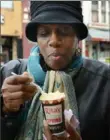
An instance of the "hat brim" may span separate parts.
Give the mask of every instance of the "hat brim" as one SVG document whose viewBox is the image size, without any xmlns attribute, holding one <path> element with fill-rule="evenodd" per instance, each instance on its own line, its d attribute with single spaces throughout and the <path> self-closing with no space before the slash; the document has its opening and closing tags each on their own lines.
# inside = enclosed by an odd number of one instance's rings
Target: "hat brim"
<svg viewBox="0 0 110 140">
<path fill-rule="evenodd" d="M 52 11 L 50 12 L 46 11 L 39 14 L 39 15 L 30 22 L 27 24 L 25 32 L 26 33 L 26 37 L 31 41 L 33 42 L 37 42 L 37 28 L 38 24 L 71 24 L 73 27 L 79 40 L 81 40 L 87 37 L 88 33 L 88 30 L 85 24 L 80 21 L 75 17 L 69 13 L 62 11 L 58 12 L 60 11 Z"/>
</svg>

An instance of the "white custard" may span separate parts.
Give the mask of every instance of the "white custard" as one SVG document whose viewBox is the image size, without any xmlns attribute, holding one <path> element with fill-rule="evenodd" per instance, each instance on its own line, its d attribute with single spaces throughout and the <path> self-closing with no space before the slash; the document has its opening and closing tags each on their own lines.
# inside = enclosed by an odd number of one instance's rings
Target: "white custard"
<svg viewBox="0 0 110 140">
<path fill-rule="evenodd" d="M 55 92 L 45 93 L 40 96 L 40 100 L 43 101 L 47 101 L 60 100 L 65 98 L 65 95 L 62 91 L 62 93 L 58 91 Z"/>
</svg>

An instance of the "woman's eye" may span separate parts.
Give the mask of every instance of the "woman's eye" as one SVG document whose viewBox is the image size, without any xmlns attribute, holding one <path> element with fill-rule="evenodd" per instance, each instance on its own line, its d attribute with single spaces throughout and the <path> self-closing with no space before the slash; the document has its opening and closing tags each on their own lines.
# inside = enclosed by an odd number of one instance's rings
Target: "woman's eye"
<svg viewBox="0 0 110 140">
<path fill-rule="evenodd" d="M 44 31 L 39 33 L 40 36 L 44 36 L 47 35 L 47 32 Z"/>
<path fill-rule="evenodd" d="M 43 37 L 48 36 L 49 32 L 45 30 L 39 30 L 38 32 L 38 36 L 39 36 Z"/>
<path fill-rule="evenodd" d="M 62 34 L 67 35 L 68 33 L 67 34 L 66 29 L 65 31 L 64 29 L 59 32 Z"/>
<path fill-rule="evenodd" d="M 69 36 L 73 35 L 73 30 L 69 28 L 63 28 L 59 30 L 59 32 L 60 34 L 65 36 Z"/>
</svg>

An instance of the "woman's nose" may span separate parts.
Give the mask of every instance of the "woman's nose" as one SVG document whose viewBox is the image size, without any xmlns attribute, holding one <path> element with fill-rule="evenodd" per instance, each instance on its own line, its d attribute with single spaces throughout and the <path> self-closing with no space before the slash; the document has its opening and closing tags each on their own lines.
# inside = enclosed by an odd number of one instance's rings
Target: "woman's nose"
<svg viewBox="0 0 110 140">
<path fill-rule="evenodd" d="M 52 47 L 60 47 L 61 43 L 61 38 L 54 32 L 53 32 L 50 37 L 49 42 L 49 46 Z"/>
</svg>

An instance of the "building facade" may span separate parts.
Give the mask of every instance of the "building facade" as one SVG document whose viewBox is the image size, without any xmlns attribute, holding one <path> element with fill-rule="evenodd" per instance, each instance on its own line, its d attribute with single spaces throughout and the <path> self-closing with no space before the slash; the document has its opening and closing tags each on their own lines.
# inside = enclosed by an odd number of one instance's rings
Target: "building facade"
<svg viewBox="0 0 110 140">
<path fill-rule="evenodd" d="M 87 38 L 83 41 L 83 55 L 97 60 L 101 61 L 105 63 L 110 64 L 110 1 L 83 1 L 82 4 L 83 9 L 84 21 L 87 26 L 89 30 L 89 34 Z"/>
<path fill-rule="evenodd" d="M 35 45 L 35 43 L 30 41 L 26 38 L 25 31 L 25 29 L 27 24 L 30 20 L 30 16 L 29 11 L 30 13 L 30 7 L 29 9 L 30 5 L 30 1 L 28 0 L 23 0 L 22 2 L 23 16 L 22 22 L 23 30 L 23 38 L 22 36 L 23 42 L 22 41 L 23 47 L 23 57 L 26 58 L 29 56 L 30 52 L 30 49 L 33 48 L 31 47 Z"/>
<path fill-rule="evenodd" d="M 0 4 L 1 11 L 0 26 L 1 30 L 0 41 L 0 60 L 3 64 L 4 63 L 12 59 L 22 58 L 22 2 L 20 1 L 1 1 L 1 6 Z"/>
</svg>

